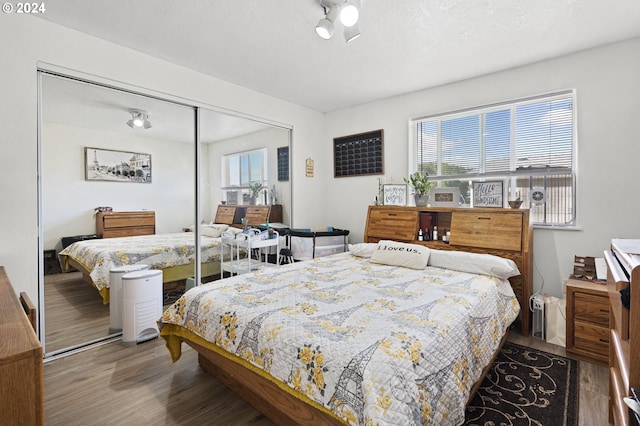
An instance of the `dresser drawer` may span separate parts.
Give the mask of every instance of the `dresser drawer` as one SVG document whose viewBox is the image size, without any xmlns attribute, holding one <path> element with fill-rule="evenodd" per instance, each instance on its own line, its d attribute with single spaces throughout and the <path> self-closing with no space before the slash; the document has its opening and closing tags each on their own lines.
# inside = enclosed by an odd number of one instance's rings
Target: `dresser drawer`
<svg viewBox="0 0 640 426">
<path fill-rule="evenodd" d="M 418 212 L 414 210 L 392 209 L 376 209 L 370 211 L 367 228 L 369 238 L 412 241 L 416 239 L 418 219 Z"/>
<path fill-rule="evenodd" d="M 586 322 L 576 320 L 574 327 L 574 345 L 576 349 L 580 349 L 597 354 L 608 356 L 609 342 L 609 329 L 606 327 L 599 326 Z"/>
<path fill-rule="evenodd" d="M 146 215 L 110 216 L 103 216 L 103 227 L 111 229 L 118 228 L 141 227 L 153 227 L 155 224 L 155 218 L 153 214 Z"/>
<path fill-rule="evenodd" d="M 607 297 L 605 297 L 579 292 L 574 293 L 574 314 L 576 320 L 584 321 L 594 323 L 603 327 L 608 328 L 609 320 L 609 301 Z"/>
<path fill-rule="evenodd" d="M 507 212 L 498 214 L 494 214 L 470 212 L 453 212 L 451 226 L 451 236 L 450 243 L 456 245 L 487 248 L 492 249 L 516 251 L 520 251 L 521 249 L 523 222 L 523 217 L 521 213 L 517 212 Z"/>
</svg>

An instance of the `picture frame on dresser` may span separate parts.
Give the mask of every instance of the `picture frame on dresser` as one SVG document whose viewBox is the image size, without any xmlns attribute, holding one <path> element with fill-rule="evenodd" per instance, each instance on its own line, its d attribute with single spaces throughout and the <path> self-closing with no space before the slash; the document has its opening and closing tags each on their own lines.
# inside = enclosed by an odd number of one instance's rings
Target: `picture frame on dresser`
<svg viewBox="0 0 640 426">
<path fill-rule="evenodd" d="M 384 184 L 383 187 L 383 205 L 407 206 L 407 185 L 401 184 Z"/>
<path fill-rule="evenodd" d="M 116 182 L 139 183 L 152 183 L 152 172 L 151 155 L 149 154 L 89 147 L 85 147 L 85 180 L 90 181 L 103 181 Z"/>
<path fill-rule="evenodd" d="M 473 183 L 473 194 L 472 198 L 473 202 L 473 207 L 487 207 L 504 208 L 503 181 L 477 181 Z"/>
<path fill-rule="evenodd" d="M 429 196 L 429 204 L 434 207 L 458 207 L 460 204 L 460 192 L 459 188 L 455 187 L 449 188 L 431 188 Z"/>
</svg>

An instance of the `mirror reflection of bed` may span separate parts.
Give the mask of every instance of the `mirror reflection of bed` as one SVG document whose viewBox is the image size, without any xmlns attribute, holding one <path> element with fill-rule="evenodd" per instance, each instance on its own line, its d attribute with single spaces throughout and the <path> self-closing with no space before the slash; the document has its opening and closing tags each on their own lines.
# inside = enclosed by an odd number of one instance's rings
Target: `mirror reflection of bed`
<svg viewBox="0 0 640 426">
<path fill-rule="evenodd" d="M 196 234 L 183 231 L 196 222 L 196 155 L 195 126 L 196 108 L 46 73 L 41 75 L 41 225 L 43 232 L 43 276 L 40 281 L 44 322 L 43 340 L 46 357 L 117 336 L 109 335 L 109 306 L 101 293 L 77 264 L 63 271 L 57 257 L 63 249 L 62 238 L 98 234 L 95 206 L 109 206 L 114 211 L 155 211 L 155 235 L 182 234 L 191 236 L 191 243 L 195 244 Z M 277 194 L 283 217 L 290 218 L 290 181 L 278 181 L 277 149 L 290 144 L 290 130 L 242 117 L 200 107 L 200 141 L 198 162 L 200 177 L 200 217 L 203 223 L 214 222 L 217 208 L 232 193 L 237 196 L 238 202 L 248 204 L 241 188 L 224 189 L 223 161 L 224 155 L 263 149 L 269 161 L 267 177 L 270 190 Z M 107 151 L 150 154 L 150 166 L 146 178 L 136 181 L 87 180 L 89 166 L 85 150 L 92 147 Z M 170 275 L 164 284 L 165 303 L 169 303 L 179 297 L 186 285 L 186 277 L 196 277 L 195 266 L 185 264 L 176 276 Z M 135 130 L 126 124 L 131 117 L 130 108 L 148 111 L 151 128 Z M 202 282 L 219 278 L 218 271 L 202 266 Z M 264 199 L 260 198 L 257 204 L 264 204 Z"/>
</svg>

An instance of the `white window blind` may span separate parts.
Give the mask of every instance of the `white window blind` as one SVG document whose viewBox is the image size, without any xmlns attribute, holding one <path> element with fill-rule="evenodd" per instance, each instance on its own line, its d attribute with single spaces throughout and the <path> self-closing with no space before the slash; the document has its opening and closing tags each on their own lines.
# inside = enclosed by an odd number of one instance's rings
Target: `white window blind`
<svg viewBox="0 0 640 426">
<path fill-rule="evenodd" d="M 439 186 L 460 188 L 463 204 L 470 204 L 472 181 L 489 180 L 505 180 L 504 200 L 522 198 L 526 207 L 531 207 L 534 223 L 547 225 L 570 226 L 575 224 L 575 188 L 574 157 L 575 138 L 574 107 L 575 94 L 572 90 L 432 116 L 414 120 L 415 138 L 412 143 L 415 151 L 415 170 L 428 173 Z M 529 199 L 533 188 L 543 188 L 547 195 L 543 203 Z"/>
</svg>

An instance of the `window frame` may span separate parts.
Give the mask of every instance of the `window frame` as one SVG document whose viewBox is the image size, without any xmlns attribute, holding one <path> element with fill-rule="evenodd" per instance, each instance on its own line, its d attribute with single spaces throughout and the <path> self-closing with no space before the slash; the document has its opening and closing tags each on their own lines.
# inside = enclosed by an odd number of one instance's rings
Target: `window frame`
<svg viewBox="0 0 640 426">
<path fill-rule="evenodd" d="M 261 179 L 259 180 L 266 188 L 268 184 L 268 148 L 264 147 L 255 149 L 224 154 L 221 159 L 222 163 L 221 171 L 222 177 L 221 182 L 222 200 L 227 201 L 227 191 L 236 191 L 240 193 L 241 199 L 237 200 L 239 204 L 244 204 L 244 198 L 250 193 L 249 183 L 257 181 L 251 179 L 252 169 L 251 156 L 257 153 L 261 154 L 260 167 L 259 165 Z M 238 174 L 237 179 L 240 185 L 235 185 L 231 184 L 231 171 L 230 162 L 232 158 L 238 158 Z M 243 174 L 242 159 L 245 155 L 248 159 L 249 163 L 249 170 L 247 171 L 249 178 L 248 182 L 243 182 Z"/>
<path fill-rule="evenodd" d="M 435 157 L 437 175 L 430 177 L 440 188 L 443 181 L 469 181 L 469 186 L 474 181 L 493 180 L 500 179 L 504 181 L 505 189 L 505 206 L 508 199 L 508 192 L 518 179 L 529 177 L 533 183 L 533 177 L 548 176 L 555 174 L 572 174 L 570 206 L 566 207 L 565 214 L 570 220 L 560 223 L 547 223 L 547 212 L 544 213 L 544 221 L 532 221 L 534 227 L 569 229 L 577 229 L 577 153 L 578 138 L 577 127 L 577 102 L 575 89 L 568 89 L 533 96 L 427 115 L 416 117 L 409 120 L 409 141 L 408 169 L 410 174 L 418 170 L 419 149 L 418 136 L 418 124 L 425 121 L 436 120 L 436 135 L 437 139 Z M 516 152 L 516 109 L 522 105 L 533 104 L 537 102 L 554 101 L 571 97 L 571 112 L 572 116 L 571 131 L 571 167 L 523 168 L 513 169 L 517 163 Z M 509 109 L 509 144 L 510 150 L 509 171 L 499 171 L 485 172 L 486 160 L 486 153 L 485 138 L 481 137 L 479 142 L 478 171 L 473 173 L 450 175 L 442 175 L 442 122 L 458 118 L 479 116 L 479 135 L 486 131 L 486 122 L 485 118 L 488 113 Z"/>
</svg>

